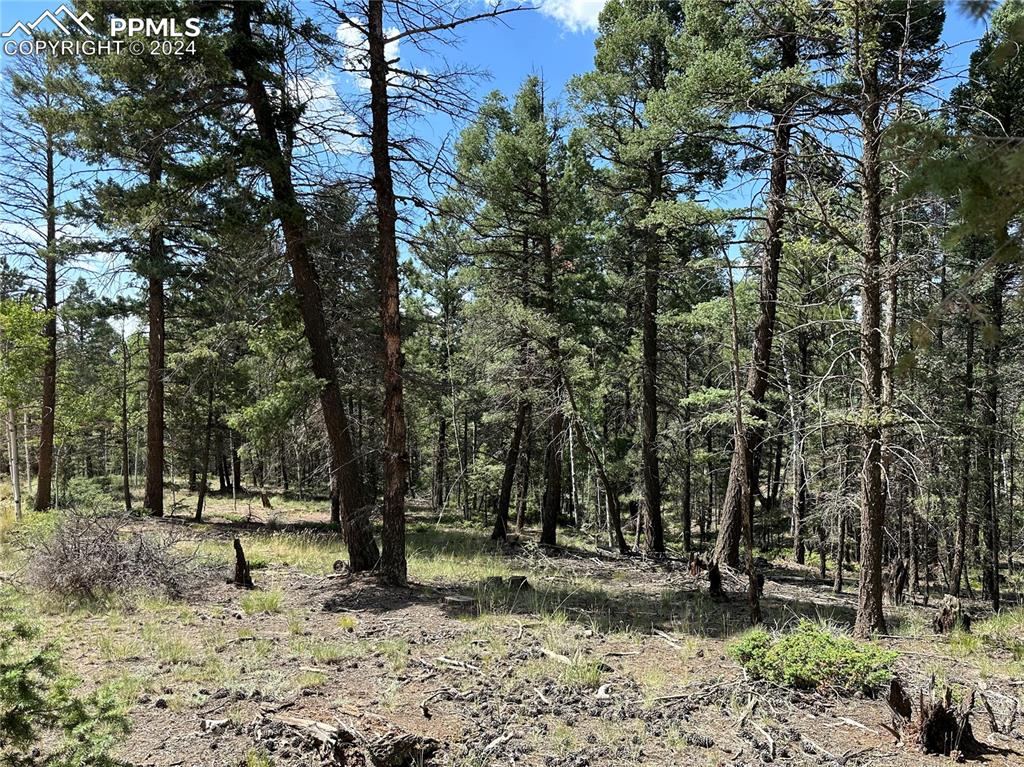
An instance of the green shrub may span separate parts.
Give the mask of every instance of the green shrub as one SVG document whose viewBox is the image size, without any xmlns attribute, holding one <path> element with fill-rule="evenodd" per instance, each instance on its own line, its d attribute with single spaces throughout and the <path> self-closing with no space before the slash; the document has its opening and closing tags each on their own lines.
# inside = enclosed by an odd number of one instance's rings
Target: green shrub
<svg viewBox="0 0 1024 767">
<path fill-rule="evenodd" d="M 892 675 L 891 667 L 898 653 L 855 641 L 849 637 L 827 627 L 804 619 L 791 632 L 771 634 L 761 628 L 750 631 L 741 640 L 730 648 L 730 653 L 752 677 L 794 688 L 807 689 L 829 689 L 846 693 L 862 692 L 872 693 L 888 683 Z"/>
<path fill-rule="evenodd" d="M 38 629 L 24 618 L 9 601 L 0 601 L 0 746 L 4 747 L 4 763 L 28 767 L 35 765 L 50 767 L 111 767 L 116 763 L 107 756 L 108 751 L 128 730 L 124 704 L 117 685 L 105 685 L 86 697 L 78 697 L 73 694 L 74 681 L 62 673 L 56 648 L 38 643 Z M 37 757 L 36 746 L 44 738 L 53 747 L 48 755 Z"/>
</svg>

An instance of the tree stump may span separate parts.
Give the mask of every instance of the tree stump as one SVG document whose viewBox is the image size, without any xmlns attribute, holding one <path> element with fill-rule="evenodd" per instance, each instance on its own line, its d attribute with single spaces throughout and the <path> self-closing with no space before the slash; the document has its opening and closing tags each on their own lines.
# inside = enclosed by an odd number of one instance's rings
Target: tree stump
<svg viewBox="0 0 1024 767">
<path fill-rule="evenodd" d="M 937 612 L 932 621 L 932 627 L 935 633 L 942 634 L 948 634 L 958 627 L 965 631 L 970 631 L 971 623 L 971 615 L 964 609 L 960 600 L 952 595 L 946 595 L 940 604 Z"/>
<path fill-rule="evenodd" d="M 508 586 L 511 591 L 520 592 L 530 591 L 532 588 L 528 581 L 526 576 L 515 575 L 513 576 L 509 576 L 508 581 Z"/>
<path fill-rule="evenodd" d="M 975 695 L 973 689 L 958 709 L 953 706 L 951 689 L 947 687 L 942 698 L 937 700 L 932 696 L 926 701 L 922 692 L 919 698 L 918 729 L 918 740 L 925 754 L 959 755 L 973 751 L 978 744 L 974 737 L 970 721 L 970 714 L 973 707 Z"/>
<path fill-rule="evenodd" d="M 701 557 L 695 552 L 691 552 L 689 557 L 688 570 L 690 577 L 699 577 L 700 573 L 707 569 L 707 566 Z"/>
<path fill-rule="evenodd" d="M 899 680 L 893 677 L 886 700 L 893 714 L 893 723 L 896 730 L 907 735 L 908 741 L 916 743 L 924 753 L 958 757 L 977 751 L 979 745 L 973 734 L 970 717 L 974 704 L 975 693 L 973 689 L 958 708 L 953 706 L 951 689 L 947 687 L 941 698 L 936 698 L 933 691 L 926 700 L 923 691 L 919 692 L 917 718 L 913 722 L 913 705 Z"/>
<path fill-rule="evenodd" d="M 912 703 L 909 697 L 904 690 L 899 680 L 894 676 L 890 682 L 889 691 L 886 700 L 887 704 L 894 714 L 894 723 L 900 730 L 910 721 L 912 714 Z"/>
<path fill-rule="evenodd" d="M 898 605 L 904 604 L 909 575 L 907 565 L 905 561 L 901 559 L 893 562 L 888 573 L 886 588 L 887 595 L 891 604 Z"/>
<path fill-rule="evenodd" d="M 235 553 L 235 567 L 234 576 L 232 583 L 236 586 L 249 589 L 255 588 L 254 584 L 251 578 L 250 569 L 244 553 L 243 547 L 239 538 L 234 538 L 233 544 Z"/>
<path fill-rule="evenodd" d="M 500 576 L 490 576 L 483 579 L 480 583 L 480 589 L 489 590 L 501 589 L 504 585 L 504 579 Z"/>
<path fill-rule="evenodd" d="M 722 587 L 722 582 L 721 573 L 717 562 L 712 562 L 708 568 L 709 593 L 712 599 L 716 601 L 727 601 L 728 598 Z"/>
</svg>

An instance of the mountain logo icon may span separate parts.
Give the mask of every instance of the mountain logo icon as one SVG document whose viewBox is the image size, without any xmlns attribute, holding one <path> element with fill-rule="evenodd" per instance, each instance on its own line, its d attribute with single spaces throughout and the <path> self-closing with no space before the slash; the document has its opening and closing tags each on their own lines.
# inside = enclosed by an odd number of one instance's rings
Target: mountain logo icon
<svg viewBox="0 0 1024 767">
<path fill-rule="evenodd" d="M 30 37 L 39 25 L 48 20 L 58 29 L 66 35 L 71 35 L 71 30 L 76 27 L 81 31 L 89 35 L 94 35 L 93 30 L 85 23 L 94 21 L 92 14 L 85 12 L 78 16 L 66 4 L 62 4 L 54 11 L 46 10 L 35 20 L 28 24 L 18 20 L 7 32 L 0 34 L 4 38 L 11 37 L 19 32 Z"/>
</svg>

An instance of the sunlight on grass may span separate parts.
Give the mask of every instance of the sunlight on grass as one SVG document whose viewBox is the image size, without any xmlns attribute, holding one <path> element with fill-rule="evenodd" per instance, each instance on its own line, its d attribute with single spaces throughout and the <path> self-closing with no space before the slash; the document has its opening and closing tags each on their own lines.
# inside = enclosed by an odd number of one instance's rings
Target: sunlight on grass
<svg viewBox="0 0 1024 767">
<path fill-rule="evenodd" d="M 283 592 L 276 587 L 267 591 L 250 591 L 242 598 L 240 605 L 243 611 L 250 616 L 275 614 L 281 612 L 281 607 L 283 600 Z"/>
<path fill-rule="evenodd" d="M 301 638 L 291 640 L 290 649 L 294 656 L 301 660 L 309 660 L 322 664 L 334 664 L 353 660 L 364 659 L 373 652 L 372 646 L 366 640 L 359 640 L 340 642 L 333 642 L 316 639 Z"/>
</svg>

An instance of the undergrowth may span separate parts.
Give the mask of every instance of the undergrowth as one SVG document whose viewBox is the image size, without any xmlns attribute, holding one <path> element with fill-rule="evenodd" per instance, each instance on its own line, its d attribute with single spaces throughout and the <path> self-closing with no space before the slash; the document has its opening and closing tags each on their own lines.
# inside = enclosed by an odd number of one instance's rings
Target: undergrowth
<svg viewBox="0 0 1024 767">
<path fill-rule="evenodd" d="M 798 689 L 831 690 L 842 693 L 873 693 L 889 682 L 898 653 L 856 641 L 834 629 L 803 619 L 789 632 L 771 633 L 761 628 L 752 630 L 730 648 L 730 653 L 743 667 L 751 677 Z"/>
</svg>

